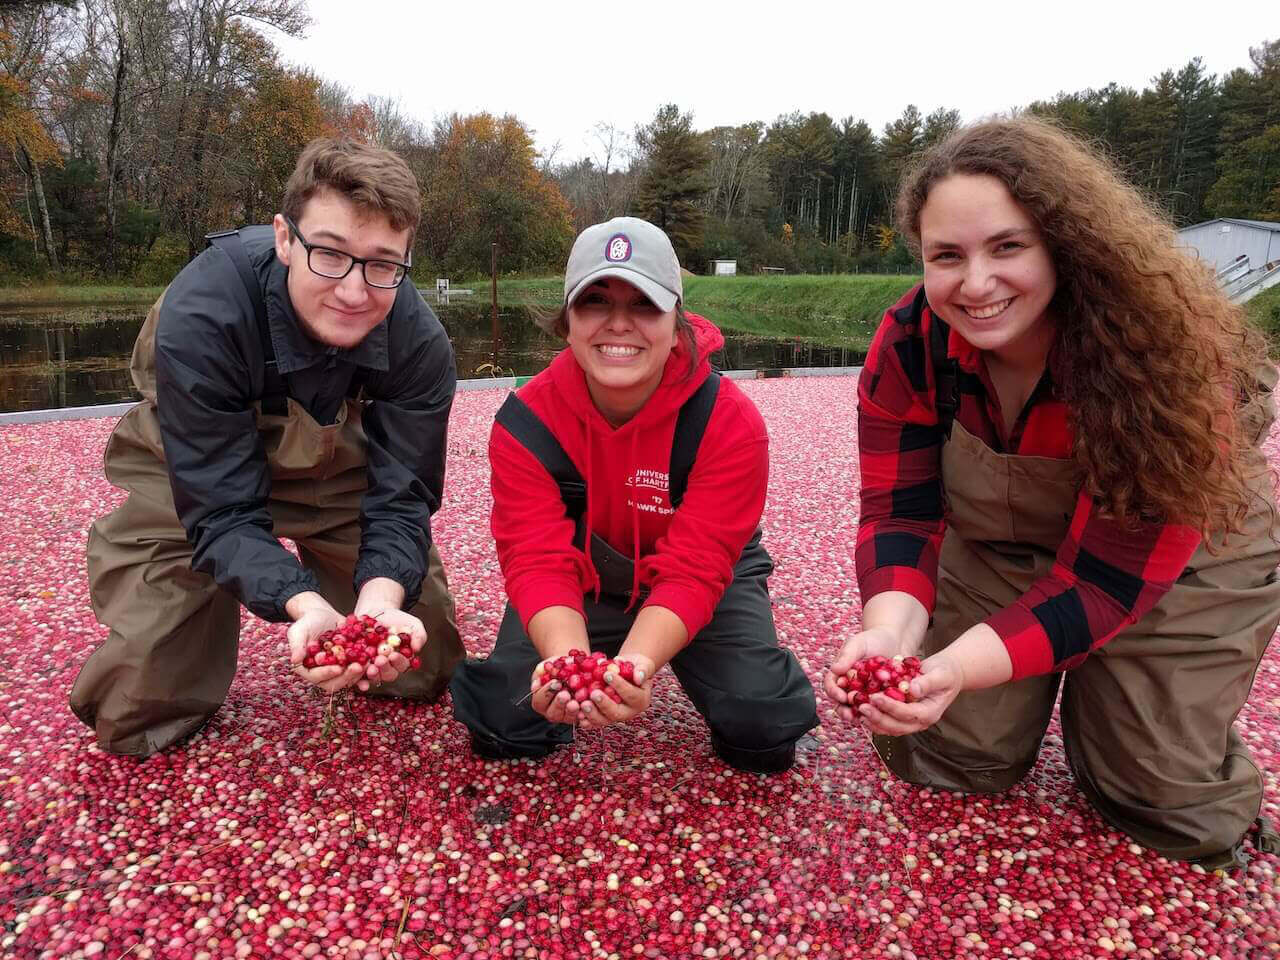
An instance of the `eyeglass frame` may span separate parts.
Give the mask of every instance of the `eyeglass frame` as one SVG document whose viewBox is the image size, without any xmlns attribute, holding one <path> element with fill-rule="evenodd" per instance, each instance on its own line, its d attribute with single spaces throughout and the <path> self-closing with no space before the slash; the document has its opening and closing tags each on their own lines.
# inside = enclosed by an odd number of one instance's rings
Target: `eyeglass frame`
<svg viewBox="0 0 1280 960">
<path fill-rule="evenodd" d="M 306 251 L 308 268 L 312 273 L 325 279 L 340 280 L 345 279 L 356 265 L 360 265 L 362 277 L 365 284 L 376 289 L 390 290 L 398 288 L 408 276 L 412 266 L 411 262 L 396 261 L 385 257 L 361 258 L 339 249 L 319 244 L 313 244 L 307 241 L 291 218 L 286 215 L 281 215 L 293 234 Z M 311 253 L 317 249 L 347 257 L 351 261 L 345 272 L 339 276 L 332 276 L 318 272 L 311 264 Z M 389 286 L 374 283 L 369 280 L 365 271 L 365 265 L 370 262 L 389 263 L 405 270 L 395 284 Z"/>
</svg>

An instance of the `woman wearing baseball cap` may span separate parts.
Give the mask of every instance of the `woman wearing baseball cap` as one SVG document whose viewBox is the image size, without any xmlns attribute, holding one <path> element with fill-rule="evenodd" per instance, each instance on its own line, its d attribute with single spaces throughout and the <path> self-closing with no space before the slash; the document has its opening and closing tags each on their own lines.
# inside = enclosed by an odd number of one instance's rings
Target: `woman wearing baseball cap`
<svg viewBox="0 0 1280 960">
<path fill-rule="evenodd" d="M 763 420 L 749 399 L 729 380 L 710 370 L 709 355 L 724 345 L 720 331 L 706 319 L 683 311 L 680 265 L 666 233 L 646 221 L 625 216 L 589 227 L 576 239 L 566 268 L 564 305 L 546 327 L 568 343 L 550 366 L 507 399 L 490 434 L 492 526 L 509 601 L 492 655 L 460 666 L 452 683 L 455 714 L 470 730 L 474 752 L 488 758 L 540 757 L 572 739 L 574 726 L 597 729 L 636 718 L 650 706 L 654 675 L 667 663 L 710 728 L 711 745 L 724 762 L 747 771 L 776 772 L 792 766 L 796 740 L 817 723 L 814 691 L 791 652 L 779 648 L 766 585 L 773 563 L 759 540 L 768 476 L 768 440 Z M 540 664 L 576 651 L 598 651 L 632 665 L 605 675 L 610 688 L 578 700 L 556 682 L 540 685 L 534 674 Z"/>
</svg>

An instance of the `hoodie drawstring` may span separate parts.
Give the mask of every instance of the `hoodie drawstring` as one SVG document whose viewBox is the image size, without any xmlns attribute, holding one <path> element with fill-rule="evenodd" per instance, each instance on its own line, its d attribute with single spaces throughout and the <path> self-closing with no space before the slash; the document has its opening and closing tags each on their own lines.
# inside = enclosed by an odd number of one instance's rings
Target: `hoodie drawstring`
<svg viewBox="0 0 1280 960">
<path fill-rule="evenodd" d="M 639 431 L 633 428 L 631 432 L 632 438 L 629 462 L 633 480 L 630 499 L 631 503 L 633 542 L 633 576 L 630 601 L 625 611 L 629 613 L 639 599 L 640 585 L 640 558 L 639 541 L 640 537 L 638 499 L 638 463 L 637 448 Z"/>
</svg>

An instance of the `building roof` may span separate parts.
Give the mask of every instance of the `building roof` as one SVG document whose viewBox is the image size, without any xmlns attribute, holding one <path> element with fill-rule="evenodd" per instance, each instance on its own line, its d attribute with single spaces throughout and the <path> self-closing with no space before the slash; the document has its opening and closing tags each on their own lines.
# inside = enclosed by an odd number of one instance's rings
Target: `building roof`
<svg viewBox="0 0 1280 960">
<path fill-rule="evenodd" d="M 1280 232 L 1280 223 L 1255 220 L 1232 218 L 1216 218 L 1181 228 L 1179 232 L 1185 231 L 1210 224 L 1220 222 L 1243 225 L 1275 232 Z"/>
</svg>

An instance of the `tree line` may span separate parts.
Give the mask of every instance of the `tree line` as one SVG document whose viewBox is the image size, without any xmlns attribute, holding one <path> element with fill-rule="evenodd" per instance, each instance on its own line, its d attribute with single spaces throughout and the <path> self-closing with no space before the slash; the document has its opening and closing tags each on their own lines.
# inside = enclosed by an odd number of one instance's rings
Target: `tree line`
<svg viewBox="0 0 1280 960">
<path fill-rule="evenodd" d="M 488 272 L 491 244 L 497 242 L 503 272 L 556 272 L 581 227 L 621 213 L 643 216 L 668 230 L 686 267 L 701 272 L 714 257 L 737 258 L 739 271 L 778 266 L 790 272 L 839 272 L 911 269 L 914 260 L 891 224 L 895 184 L 916 156 L 960 125 L 959 112 L 941 106 L 925 114 L 913 104 L 878 133 L 860 118 L 796 112 L 765 121 L 699 130 L 692 112 L 668 103 L 634 131 L 598 122 L 586 158 L 557 163 L 555 147 L 539 155 L 529 128 L 513 115 L 448 115 L 423 124 L 390 98 L 359 99 L 313 70 L 286 64 L 263 32 L 268 27 L 296 37 L 309 26 L 305 0 L 66 0 L 9 4 L 0 9 L 0 276 L 162 284 L 203 245 L 206 232 L 266 220 L 274 213 L 297 152 L 315 135 L 343 135 L 387 146 L 406 158 L 423 188 L 423 222 L 413 250 L 420 276 L 472 277 Z M 1280 39 L 1250 49 L 1250 65 L 1217 78 L 1197 59 L 1157 76 L 1141 91 L 1113 84 L 1030 102 L 1020 109 L 1056 119 L 1106 148 L 1131 179 L 1182 225 L 1217 216 L 1280 220 Z"/>
</svg>

